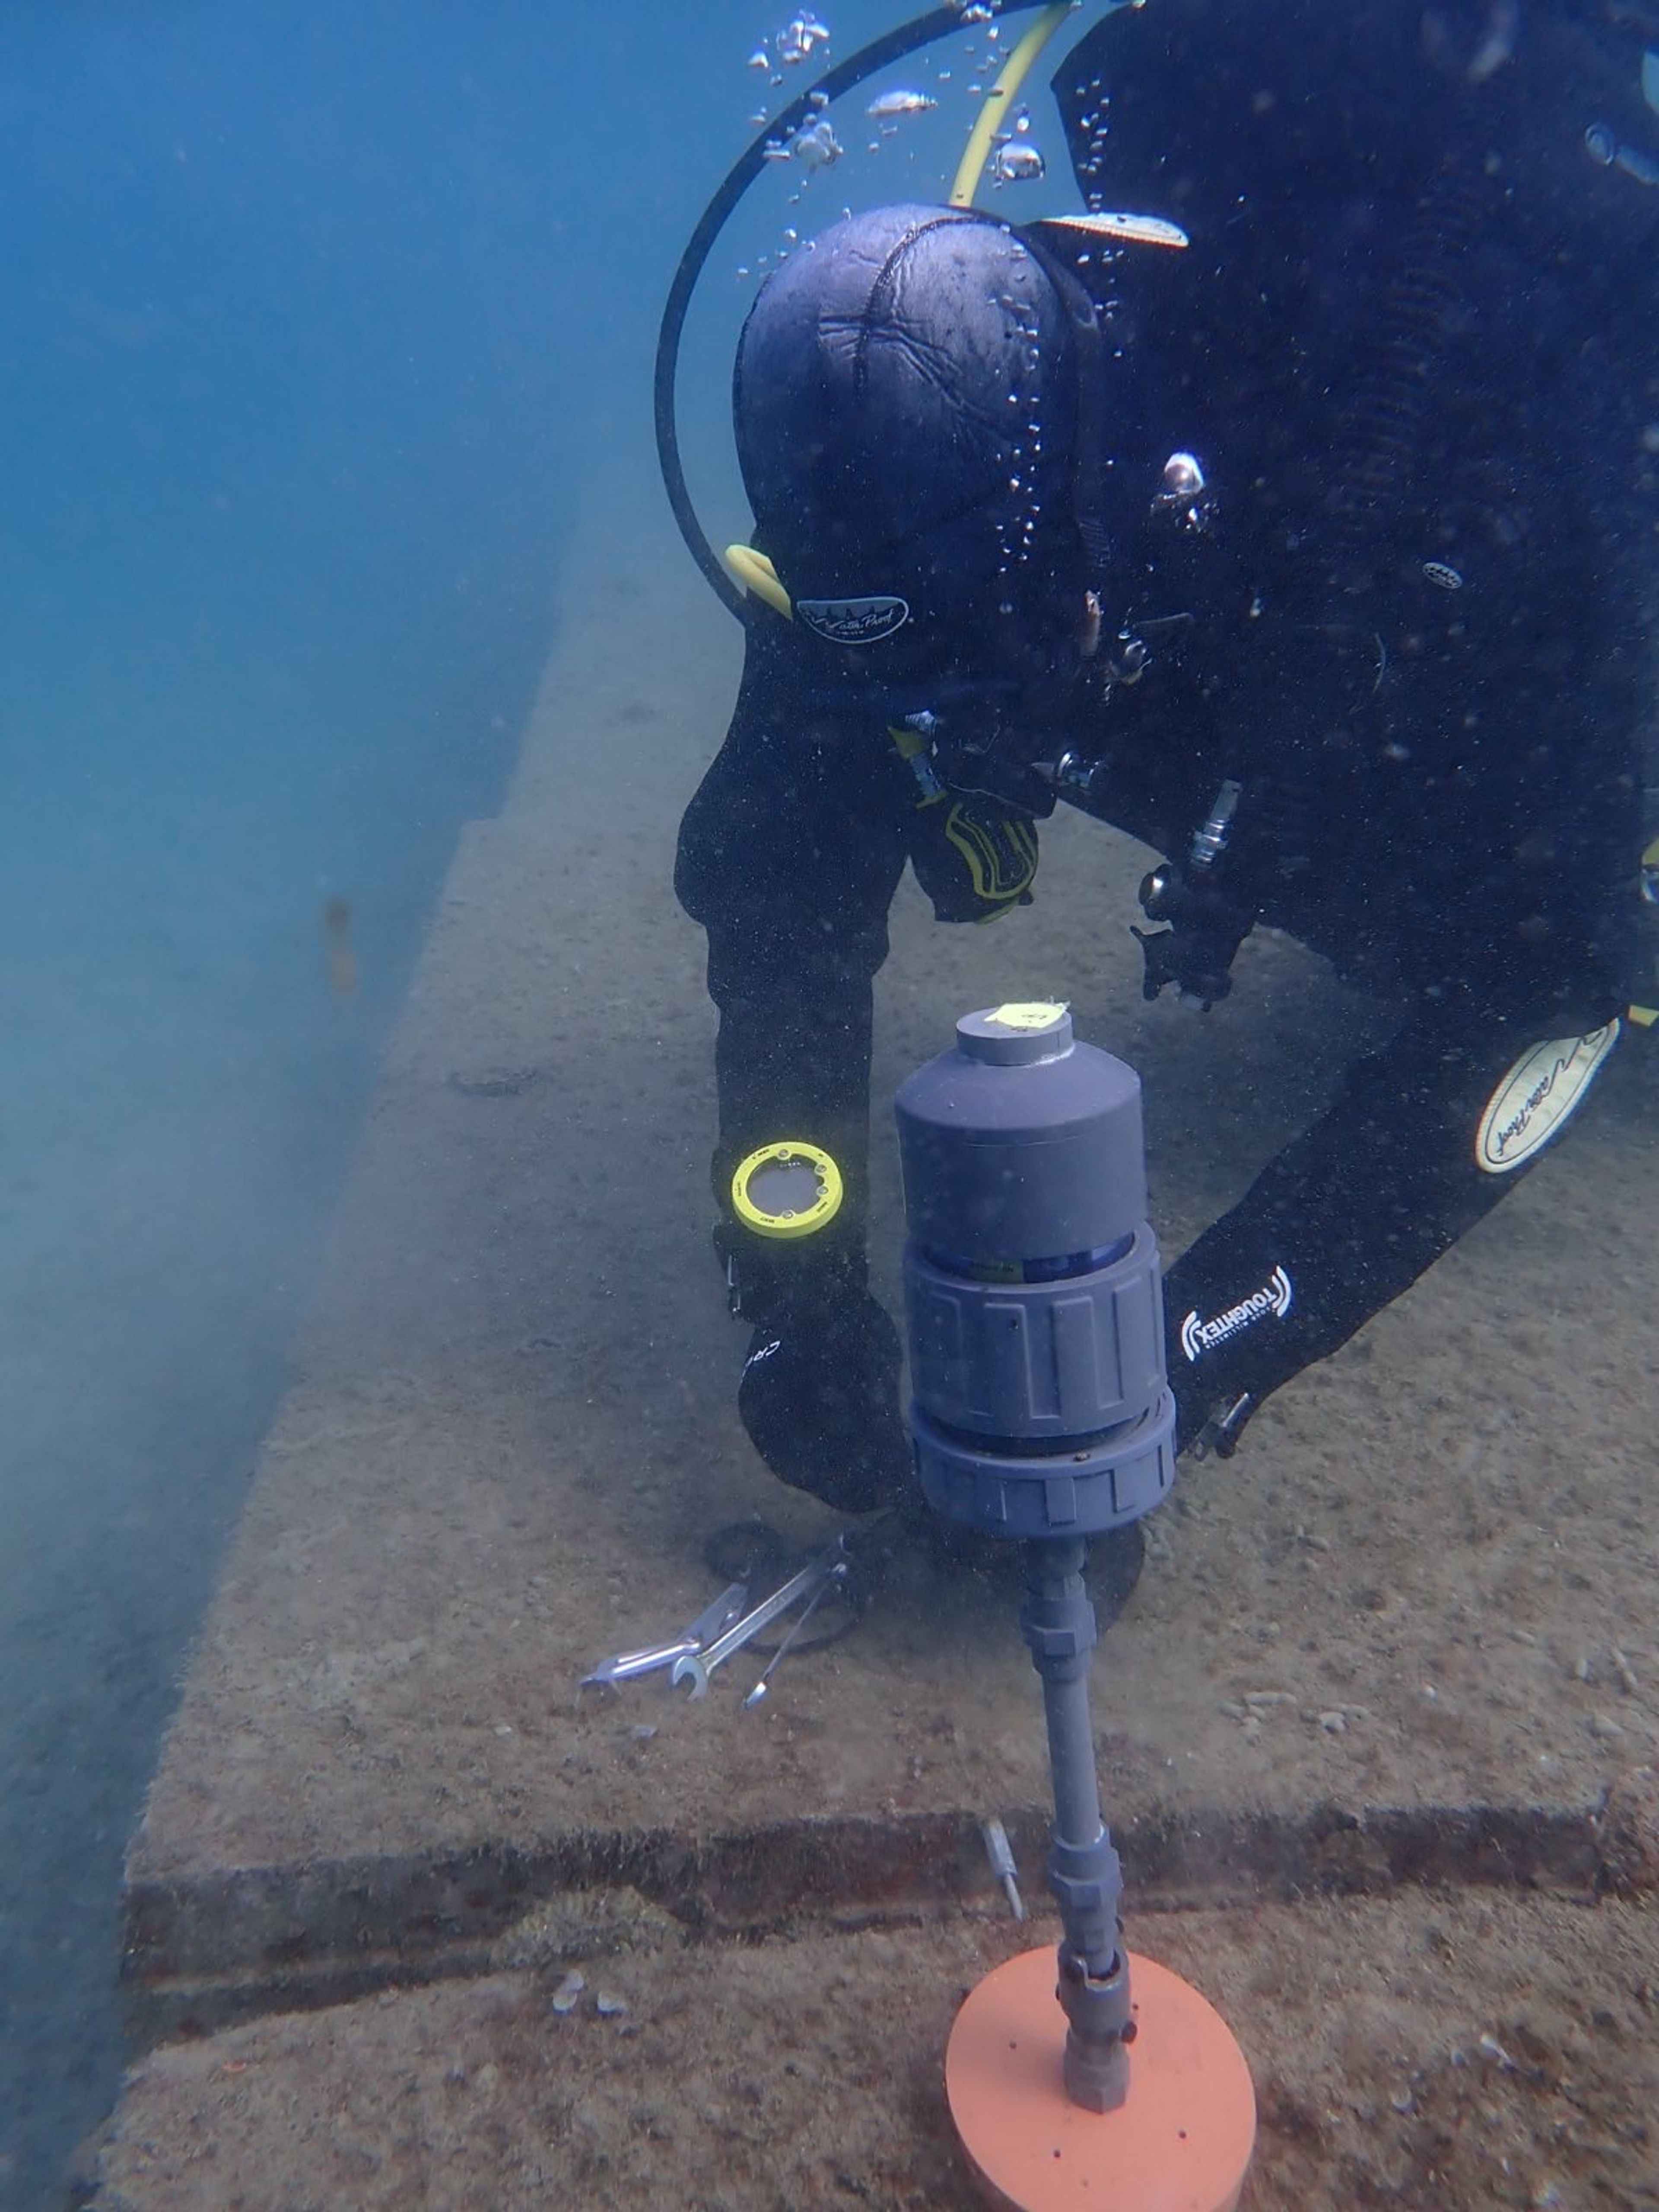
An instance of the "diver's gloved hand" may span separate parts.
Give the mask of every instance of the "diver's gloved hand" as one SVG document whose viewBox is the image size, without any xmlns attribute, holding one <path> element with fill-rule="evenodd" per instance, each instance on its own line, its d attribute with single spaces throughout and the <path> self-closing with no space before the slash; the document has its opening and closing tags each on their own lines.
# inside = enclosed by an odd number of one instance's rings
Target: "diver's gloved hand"
<svg viewBox="0 0 1659 2212">
<path fill-rule="evenodd" d="M 900 1341 L 894 1322 L 866 1288 L 848 1286 L 821 1298 L 792 1301 L 772 1324 L 755 1328 L 739 1386 L 738 1409 L 747 1433 L 770 1470 L 787 1484 L 813 1493 L 838 1511 L 863 1514 L 895 1503 L 910 1480 L 911 1449 L 899 1413 Z"/>
<path fill-rule="evenodd" d="M 936 804 L 918 810 L 910 832 L 910 860 L 918 882 L 932 901 L 936 919 L 946 922 L 984 922 L 1030 902 L 1039 856 L 1037 823 L 1030 817 L 981 794 L 952 797 L 945 793 Z"/>
</svg>

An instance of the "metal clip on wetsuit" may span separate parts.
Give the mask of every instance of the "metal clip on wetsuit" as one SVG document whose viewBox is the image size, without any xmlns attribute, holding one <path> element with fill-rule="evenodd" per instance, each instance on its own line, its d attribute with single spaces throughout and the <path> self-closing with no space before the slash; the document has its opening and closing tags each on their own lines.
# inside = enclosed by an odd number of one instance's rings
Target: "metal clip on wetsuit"
<svg viewBox="0 0 1659 2212">
<path fill-rule="evenodd" d="M 1143 996 L 1150 1002 L 1167 986 L 1173 985 L 1182 1002 L 1206 1012 L 1231 991 L 1231 965 L 1255 921 L 1254 910 L 1237 905 L 1220 888 L 1201 878 L 1194 881 L 1178 865 L 1167 863 L 1148 874 L 1140 886 L 1140 903 L 1149 919 L 1167 926 L 1152 932 L 1131 927 L 1144 955 Z"/>
<path fill-rule="evenodd" d="M 1139 901 L 1149 919 L 1169 926 L 1152 933 L 1131 927 L 1144 955 L 1143 997 L 1155 1000 L 1165 986 L 1173 983 L 1182 1001 L 1206 1012 L 1231 992 L 1231 965 L 1255 919 L 1254 908 L 1235 902 L 1214 879 L 1212 873 L 1226 847 L 1243 787 L 1229 778 L 1219 787 L 1207 818 L 1192 837 L 1187 865 L 1166 862 L 1143 878 Z"/>
</svg>

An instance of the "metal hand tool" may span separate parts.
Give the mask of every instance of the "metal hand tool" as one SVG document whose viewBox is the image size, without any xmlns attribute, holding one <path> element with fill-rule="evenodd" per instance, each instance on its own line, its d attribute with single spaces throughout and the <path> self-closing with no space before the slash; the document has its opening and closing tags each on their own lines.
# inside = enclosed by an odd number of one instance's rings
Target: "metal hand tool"
<svg viewBox="0 0 1659 2212">
<path fill-rule="evenodd" d="M 661 1668 L 671 1668 L 682 1658 L 698 1652 L 738 1620 L 750 1594 L 746 1583 L 734 1580 L 673 1639 L 606 1657 L 582 1679 L 583 1685 L 617 1684 Z"/>
<path fill-rule="evenodd" d="M 808 1598 L 801 1611 L 778 1643 L 758 1678 L 744 1699 L 744 1709 L 751 1709 L 761 1704 L 768 1695 L 770 1677 L 780 1662 L 799 1639 L 826 1592 L 837 1586 L 836 1577 L 832 1574 L 822 1580 Z"/>
<path fill-rule="evenodd" d="M 685 1653 L 674 1661 L 670 1680 L 676 1686 L 688 1686 L 694 1700 L 707 1694 L 709 1675 L 719 1665 L 803 1598 L 815 1598 L 830 1582 L 844 1582 L 849 1569 L 843 1538 L 839 1537 L 700 1650 Z"/>
</svg>

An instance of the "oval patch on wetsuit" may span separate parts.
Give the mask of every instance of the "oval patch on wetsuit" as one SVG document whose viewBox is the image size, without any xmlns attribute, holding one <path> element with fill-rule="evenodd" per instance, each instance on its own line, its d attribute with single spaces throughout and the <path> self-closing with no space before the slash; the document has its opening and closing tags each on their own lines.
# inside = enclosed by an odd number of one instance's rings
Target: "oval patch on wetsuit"
<svg viewBox="0 0 1659 2212">
<path fill-rule="evenodd" d="M 1474 1151 L 1478 1167 L 1495 1175 L 1512 1171 L 1536 1153 L 1577 1106 L 1593 1078 L 1618 1039 L 1621 1024 L 1617 1018 L 1581 1037 L 1548 1041 L 1528 1051 L 1505 1074 L 1484 1111 L 1476 1133 Z"/>
<path fill-rule="evenodd" d="M 837 646 L 860 646 L 879 642 L 892 635 L 909 617 L 909 607 L 903 599 L 892 595 L 872 595 L 861 598 L 837 599 L 795 599 L 794 615 L 816 635 Z"/>
</svg>

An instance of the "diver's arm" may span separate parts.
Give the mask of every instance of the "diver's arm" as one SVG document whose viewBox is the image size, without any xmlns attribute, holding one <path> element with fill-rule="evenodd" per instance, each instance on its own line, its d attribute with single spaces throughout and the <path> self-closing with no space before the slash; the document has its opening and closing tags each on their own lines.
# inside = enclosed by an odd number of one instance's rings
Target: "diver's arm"
<svg viewBox="0 0 1659 2212">
<path fill-rule="evenodd" d="M 760 1319 L 769 1296 L 811 1266 L 863 1279 L 872 978 L 887 954 L 887 913 L 904 862 L 906 796 L 902 771 L 878 730 L 809 724 L 792 706 L 763 639 L 751 644 L 732 727 L 682 823 L 675 877 L 680 903 L 708 932 L 708 988 L 720 1011 L 716 1065 L 720 1128 L 714 1171 L 717 1200 L 729 1223 L 731 1171 L 753 1148 L 782 1138 L 820 1145 L 837 1160 L 847 1194 L 839 1218 L 802 1246 L 745 1244 L 745 1311 Z"/>
<path fill-rule="evenodd" d="M 1177 1445 L 1183 1449 L 1206 1431 L 1224 1455 L 1261 1400 L 1314 1361 L 1329 1355 L 1406 1288 L 1524 1176 L 1546 1131 L 1560 1128 L 1619 1030 L 1616 1020 L 1579 1038 L 1567 1032 L 1577 1015 L 1485 1018 L 1425 1001 L 1386 1047 L 1354 1064 L 1325 1116 L 1273 1159 L 1240 1202 L 1196 1241 L 1169 1272 L 1164 1284 L 1170 1365 L 1180 1415 Z"/>
<path fill-rule="evenodd" d="M 893 1322 L 867 1291 L 865 1248 L 872 980 L 887 951 L 886 914 L 905 859 L 903 770 L 879 732 L 843 723 L 816 724 L 793 708 L 788 685 L 778 681 L 763 634 L 751 644 L 732 727 L 683 822 L 675 880 L 683 905 L 708 933 L 708 987 L 720 1013 L 716 1058 L 720 1131 L 714 1165 L 720 1249 L 734 1308 L 752 1327 L 737 1400 L 749 1437 L 774 1474 L 844 1512 L 866 1512 L 891 1501 L 904 1483 L 908 1455 L 897 1401 L 901 1352 Z M 737 1219 L 729 1189 L 732 1170 L 753 1149 L 778 1139 L 816 1144 L 836 1159 L 846 1192 L 839 1213 L 810 1237 L 781 1241 L 754 1234 Z"/>
</svg>

